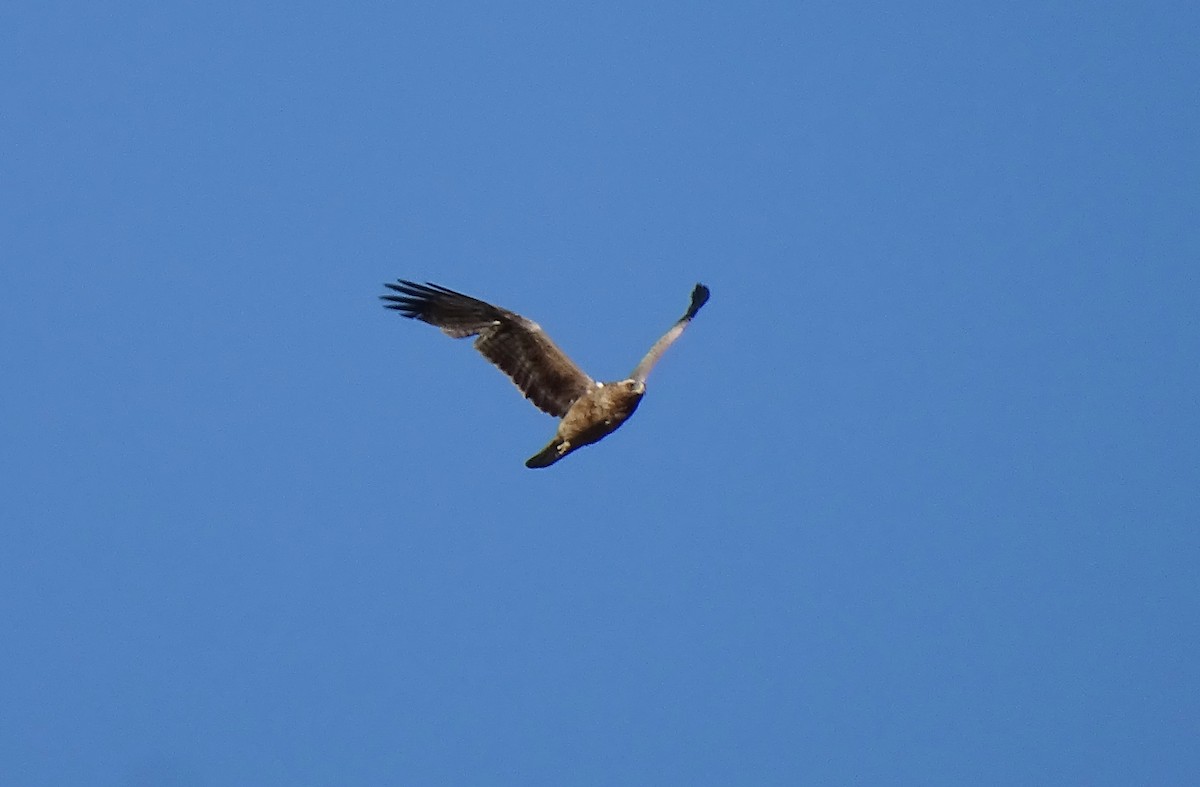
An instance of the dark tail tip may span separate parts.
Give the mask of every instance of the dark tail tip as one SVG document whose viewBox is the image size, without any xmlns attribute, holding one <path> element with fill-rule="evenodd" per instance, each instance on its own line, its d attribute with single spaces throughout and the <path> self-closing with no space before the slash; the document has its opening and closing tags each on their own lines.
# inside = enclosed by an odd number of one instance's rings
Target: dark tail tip
<svg viewBox="0 0 1200 787">
<path fill-rule="evenodd" d="M 551 442 L 547 447 L 524 463 L 527 468 L 543 468 L 548 467 L 553 464 L 561 458 L 557 450 L 557 442 Z"/>
</svg>

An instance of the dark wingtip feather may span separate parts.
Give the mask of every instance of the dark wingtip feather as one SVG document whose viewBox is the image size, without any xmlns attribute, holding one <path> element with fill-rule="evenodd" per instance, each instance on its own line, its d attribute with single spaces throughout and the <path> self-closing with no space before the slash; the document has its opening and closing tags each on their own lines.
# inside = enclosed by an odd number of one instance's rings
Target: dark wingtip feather
<svg viewBox="0 0 1200 787">
<path fill-rule="evenodd" d="M 432 301 L 443 294 L 456 294 L 451 291 L 429 283 L 423 285 L 408 280 L 398 279 L 396 283 L 385 282 L 384 286 L 400 295 L 388 294 L 378 296 L 386 302 L 383 307 L 401 312 L 405 316 L 411 318 L 420 318 L 423 312 Z"/>
<path fill-rule="evenodd" d="M 386 295 L 382 295 L 378 297 L 385 301 L 384 308 L 405 312 L 409 311 L 412 307 L 403 299 L 397 296 Z"/>
<path fill-rule="evenodd" d="M 707 302 L 710 296 L 710 291 L 708 287 L 698 282 L 694 288 L 691 295 L 691 304 L 684 318 L 691 320 L 698 312 Z"/>
<path fill-rule="evenodd" d="M 405 317 L 415 317 L 420 309 L 420 299 L 407 294 L 401 287 L 385 282 L 385 286 L 397 292 L 406 293 L 402 295 L 384 294 L 378 297 L 384 301 L 383 307 L 401 312 Z"/>
</svg>

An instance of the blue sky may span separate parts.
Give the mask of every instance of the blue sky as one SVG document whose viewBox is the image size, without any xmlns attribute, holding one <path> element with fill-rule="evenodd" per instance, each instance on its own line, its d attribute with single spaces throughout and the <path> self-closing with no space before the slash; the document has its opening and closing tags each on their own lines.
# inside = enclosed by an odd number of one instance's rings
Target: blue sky
<svg viewBox="0 0 1200 787">
<path fill-rule="evenodd" d="M 1200 776 L 1200 409 L 1200 266 L 1200 11 L 1188 3 L 716 3 L 314 4 L 17 2 L 0 13 L 0 412 L 0 781 L 7 785 L 651 784 L 1194 784 Z M 441 283 L 532 316 L 594 377 L 619 379 L 684 308 L 696 280 L 710 285 L 713 299 L 656 370 L 637 416 L 618 433 L 543 472 L 522 467 L 555 428 L 464 343 L 379 308 L 381 282 L 399 277 Z"/>
</svg>

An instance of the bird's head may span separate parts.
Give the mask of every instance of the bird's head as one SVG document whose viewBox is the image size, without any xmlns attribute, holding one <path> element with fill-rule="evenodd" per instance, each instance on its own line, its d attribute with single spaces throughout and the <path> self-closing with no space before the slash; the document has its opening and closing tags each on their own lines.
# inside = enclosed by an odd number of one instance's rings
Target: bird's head
<svg viewBox="0 0 1200 787">
<path fill-rule="evenodd" d="M 630 378 L 619 382 L 618 385 L 624 390 L 632 394 L 640 396 L 644 394 L 645 390 L 645 383 L 646 382 Z"/>
</svg>

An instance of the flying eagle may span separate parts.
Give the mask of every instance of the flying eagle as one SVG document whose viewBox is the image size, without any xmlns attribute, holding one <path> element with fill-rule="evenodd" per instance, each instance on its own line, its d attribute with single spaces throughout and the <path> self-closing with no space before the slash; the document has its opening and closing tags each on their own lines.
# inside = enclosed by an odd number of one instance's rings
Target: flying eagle
<svg viewBox="0 0 1200 787">
<path fill-rule="evenodd" d="M 382 295 L 386 308 L 435 326 L 453 338 L 477 337 L 473 346 L 514 381 L 515 385 L 535 406 L 561 420 L 555 436 L 545 448 L 526 462 L 527 468 L 546 468 L 576 449 L 597 442 L 621 426 L 633 414 L 644 394 L 646 378 L 665 350 L 676 341 L 709 297 L 709 289 L 702 284 L 695 285 L 687 311 L 649 350 L 627 379 L 607 383 L 597 382 L 575 365 L 551 340 L 536 323 L 520 315 L 438 285 L 401 280 L 384 285 L 396 293 Z"/>
</svg>

